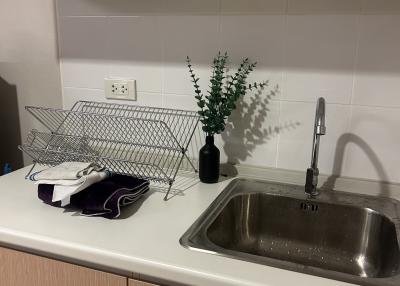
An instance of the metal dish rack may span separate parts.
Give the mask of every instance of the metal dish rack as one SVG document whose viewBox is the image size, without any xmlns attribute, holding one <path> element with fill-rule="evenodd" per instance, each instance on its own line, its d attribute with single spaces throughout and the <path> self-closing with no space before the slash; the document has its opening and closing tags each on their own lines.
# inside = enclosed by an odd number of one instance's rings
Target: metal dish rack
<svg viewBox="0 0 400 286">
<path fill-rule="evenodd" d="M 130 175 L 158 182 L 170 184 L 164 199 L 167 200 L 172 186 L 184 158 L 186 158 L 193 169 L 198 171 L 186 154 L 190 142 L 199 122 L 199 118 L 196 112 L 161 108 L 133 106 L 129 105 L 86 101 L 78 101 L 71 110 L 27 106 L 26 110 L 31 114 L 48 129 L 50 133 L 33 130 L 29 133 L 27 140 L 19 148 L 33 159 L 34 164 L 29 173 L 31 173 L 36 164 L 52 166 L 68 161 L 95 162 L 115 173 Z"/>
</svg>

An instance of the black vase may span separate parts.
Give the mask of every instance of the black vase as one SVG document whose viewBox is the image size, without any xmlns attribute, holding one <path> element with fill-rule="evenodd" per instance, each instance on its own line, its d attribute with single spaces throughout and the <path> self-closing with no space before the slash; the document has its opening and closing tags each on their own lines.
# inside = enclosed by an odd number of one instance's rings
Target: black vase
<svg viewBox="0 0 400 286">
<path fill-rule="evenodd" d="M 214 136 L 206 136 L 206 144 L 200 149 L 199 154 L 199 177 L 202 183 L 214 183 L 218 182 L 219 177 L 220 165 L 220 152 L 218 148 L 214 144 Z"/>
</svg>

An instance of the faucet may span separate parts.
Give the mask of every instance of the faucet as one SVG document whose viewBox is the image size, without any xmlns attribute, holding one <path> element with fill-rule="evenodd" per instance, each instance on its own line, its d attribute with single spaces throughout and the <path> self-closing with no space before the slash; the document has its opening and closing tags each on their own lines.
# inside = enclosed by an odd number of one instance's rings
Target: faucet
<svg viewBox="0 0 400 286">
<path fill-rule="evenodd" d="M 315 197 L 319 194 L 317 190 L 319 170 L 318 169 L 318 156 L 319 152 L 320 136 L 326 134 L 325 119 L 325 100 L 322 96 L 317 100 L 316 110 L 314 128 L 313 142 L 312 149 L 311 166 L 307 169 L 306 178 L 305 188 L 305 192 L 311 198 Z"/>
</svg>

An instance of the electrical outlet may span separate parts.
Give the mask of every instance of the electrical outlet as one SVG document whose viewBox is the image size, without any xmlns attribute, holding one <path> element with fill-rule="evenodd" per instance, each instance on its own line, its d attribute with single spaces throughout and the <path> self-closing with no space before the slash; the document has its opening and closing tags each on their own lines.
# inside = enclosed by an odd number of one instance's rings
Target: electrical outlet
<svg viewBox="0 0 400 286">
<path fill-rule="evenodd" d="M 107 99 L 133 100 L 133 101 L 137 100 L 136 93 L 136 80 L 132 79 L 110 79 L 106 78 L 105 81 L 105 94 Z"/>
</svg>

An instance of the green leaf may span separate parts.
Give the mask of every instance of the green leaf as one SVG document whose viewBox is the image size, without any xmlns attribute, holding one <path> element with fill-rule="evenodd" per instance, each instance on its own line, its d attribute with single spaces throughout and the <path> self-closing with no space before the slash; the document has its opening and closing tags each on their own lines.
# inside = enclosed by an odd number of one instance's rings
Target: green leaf
<svg viewBox="0 0 400 286">
<path fill-rule="evenodd" d="M 267 83 L 263 82 L 247 83 L 247 78 L 254 69 L 257 63 L 251 62 L 248 58 L 244 58 L 236 72 L 232 75 L 227 74 L 227 70 L 228 56 L 227 52 L 223 53 L 219 52 L 212 60 L 212 74 L 209 81 L 209 87 L 204 97 L 200 90 L 199 80 L 193 72 L 192 65 L 187 55 L 187 64 L 195 92 L 195 97 L 197 104 L 201 110 L 197 112 L 201 116 L 200 120 L 203 125 L 202 130 L 209 134 L 217 134 L 224 132 L 227 118 L 231 115 L 233 110 L 237 108 L 237 102 L 241 97 L 245 95 L 248 90 L 256 89 L 264 87 Z"/>
<path fill-rule="evenodd" d="M 208 133 L 212 132 L 212 128 L 208 127 L 210 126 L 204 125 L 202 128 L 203 131 L 207 133 Z"/>
</svg>

